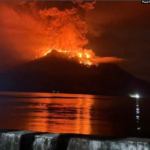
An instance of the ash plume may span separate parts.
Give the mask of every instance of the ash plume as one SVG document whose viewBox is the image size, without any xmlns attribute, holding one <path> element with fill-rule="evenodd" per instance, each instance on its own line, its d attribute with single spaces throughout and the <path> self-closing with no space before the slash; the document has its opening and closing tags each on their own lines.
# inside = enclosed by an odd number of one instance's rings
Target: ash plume
<svg viewBox="0 0 150 150">
<path fill-rule="evenodd" d="M 0 36 L 1 42 L 5 48 L 11 51 L 17 53 L 18 57 L 22 57 L 27 58 L 34 59 L 37 57 L 41 57 L 43 56 L 52 49 L 58 50 L 60 52 L 64 51 L 70 54 L 71 57 L 77 56 L 81 59 L 82 56 L 82 60 L 80 62 L 84 63 L 86 61 L 91 64 L 96 64 L 104 62 L 115 62 L 122 61 L 122 59 L 113 57 L 100 57 L 96 56 L 92 49 L 87 49 L 85 48 L 88 41 L 86 35 L 88 31 L 88 27 L 83 15 L 84 11 L 89 11 L 94 9 L 95 2 L 87 2 L 79 1 L 69 2 L 68 1 L 69 5 L 66 9 L 64 5 L 63 8 L 59 8 L 56 3 L 58 2 L 22 2 L 0 2 L 0 7 L 1 11 L 0 16 L 0 26 L 1 26 L 0 30 L 1 34 Z M 46 6 L 45 3 L 49 3 Z"/>
</svg>

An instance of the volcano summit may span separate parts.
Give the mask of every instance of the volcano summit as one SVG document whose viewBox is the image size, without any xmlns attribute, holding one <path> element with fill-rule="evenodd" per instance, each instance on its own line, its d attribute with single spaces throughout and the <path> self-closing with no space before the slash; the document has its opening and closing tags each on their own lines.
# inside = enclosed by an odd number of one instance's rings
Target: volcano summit
<svg viewBox="0 0 150 150">
<path fill-rule="evenodd" d="M 127 95 L 131 93 L 135 93 L 137 92 L 144 96 L 149 94 L 150 88 L 150 84 L 145 81 L 136 78 L 121 69 L 115 64 L 107 63 L 103 63 L 96 66 L 95 65 L 89 66 L 81 64 L 74 58 L 69 58 L 64 54 L 53 50 L 53 51 L 44 57 L 35 60 L 0 75 L 0 91 L 14 91 L 37 92 L 49 92 L 58 91 L 61 93 L 73 93 L 92 94 L 96 94 L 101 95 L 99 94 L 110 95 Z"/>
</svg>

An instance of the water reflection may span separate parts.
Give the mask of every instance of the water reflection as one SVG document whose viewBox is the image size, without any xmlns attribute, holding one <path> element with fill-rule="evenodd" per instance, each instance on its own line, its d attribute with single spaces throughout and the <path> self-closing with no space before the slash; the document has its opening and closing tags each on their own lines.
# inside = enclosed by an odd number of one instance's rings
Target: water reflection
<svg viewBox="0 0 150 150">
<path fill-rule="evenodd" d="M 139 98 L 136 98 L 136 116 L 137 126 L 137 130 L 141 130 L 140 123 L 140 113 L 139 102 Z"/>
<path fill-rule="evenodd" d="M 91 132 L 90 116 L 90 112 L 93 102 L 92 100 L 88 99 L 85 100 L 81 99 L 52 99 L 46 104 L 39 107 L 40 106 L 34 106 L 32 105 L 31 109 L 42 110 L 40 111 L 36 111 L 30 112 L 28 120 L 28 124 L 29 130 L 32 125 L 34 129 L 34 130 L 39 131 L 58 132 L 58 131 L 62 133 L 72 133 L 72 131 L 77 133 L 90 134 Z M 40 99 L 35 101 L 38 101 L 38 103 L 42 103 L 44 101 Z M 31 117 L 34 116 L 34 118 Z"/>
<path fill-rule="evenodd" d="M 21 93 L 17 94 L 11 93 L 3 93 L 0 99 L 0 104 L 2 107 L 0 114 L 0 118 L 3 122 L 0 122 L 0 128 L 28 130 L 47 132 L 58 133 L 71 133 L 84 134 L 113 135 L 117 134 L 122 135 L 133 133 L 136 123 L 135 119 L 135 101 L 131 101 L 131 99 L 127 99 L 112 97 L 97 96 L 76 94 L 57 94 L 43 93 L 45 94 L 39 93 Z"/>
</svg>

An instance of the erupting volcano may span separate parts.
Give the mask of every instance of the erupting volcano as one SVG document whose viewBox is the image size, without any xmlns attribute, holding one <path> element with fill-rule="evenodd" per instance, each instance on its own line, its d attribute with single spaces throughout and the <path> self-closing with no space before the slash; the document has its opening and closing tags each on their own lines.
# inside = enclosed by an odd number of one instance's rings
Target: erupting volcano
<svg viewBox="0 0 150 150">
<path fill-rule="evenodd" d="M 47 31 L 48 40 L 49 46 L 48 50 L 42 50 L 36 57 L 36 58 L 44 56 L 51 52 L 53 48 L 54 49 L 58 52 L 66 54 L 68 58 L 76 58 L 80 64 L 88 65 L 89 66 L 93 65 L 97 65 L 102 62 L 115 62 L 122 61 L 123 59 L 112 57 L 104 57 L 106 58 L 96 56 L 92 49 L 86 49 L 85 47 L 88 42 L 88 40 L 86 37 L 86 35 L 88 31 L 88 27 L 85 20 L 83 15 L 81 15 L 81 12 L 84 13 L 84 11 L 89 11 L 95 8 L 94 7 L 95 2 L 85 2 L 79 1 L 81 2 L 72 2 L 73 4 L 71 9 L 59 10 L 59 9 L 55 7 L 47 9 L 42 10 L 39 12 L 42 18 L 45 18 L 49 20 L 49 25 Z"/>
<path fill-rule="evenodd" d="M 77 57 L 76 58 L 80 64 L 89 65 L 87 66 L 96 65 L 100 63 L 105 62 L 105 63 L 122 61 L 124 59 L 113 57 L 99 57 L 94 53 L 94 49 L 91 45 L 88 39 L 90 36 L 89 30 L 91 26 L 88 22 L 86 17 L 88 13 L 92 12 L 97 2 L 72 1 L 66 2 L 59 2 L 55 3 L 51 2 L 39 2 L 35 1 L 33 2 L 16 2 L 8 3 L 3 2 L 0 8 L 3 11 L 0 15 L 0 19 L 3 23 L 2 29 L 0 29 L 1 34 L 7 37 L 6 45 L 10 44 L 15 52 L 20 56 L 19 58 L 23 57 L 25 59 L 32 60 L 43 57 L 49 53 L 54 49 L 58 52 L 65 54 L 68 58 L 73 59 L 71 58 Z M 100 51 L 102 46 L 99 46 Z M 9 14 L 12 14 L 10 18 Z"/>
<path fill-rule="evenodd" d="M 32 2 L 15 2 L 11 7 L 9 2 L 5 7 L 0 6 L 7 9 L 2 9 L 4 16 L 0 14 L 0 18 L 5 24 L 1 27 L 5 27 L 7 23 L 5 15 L 10 21 L 11 27 L 19 27 L 19 32 L 13 29 L 11 30 L 4 30 L 7 38 L 7 46 L 9 41 L 18 51 L 24 55 L 30 55 L 32 60 L 25 64 L 2 74 L 0 74 L 0 82 L 3 86 L 0 86 L 0 91 L 27 91 L 48 92 L 59 91 L 62 93 L 102 94 L 111 95 L 126 95 L 129 93 L 133 93 L 138 92 L 144 95 L 149 95 L 150 85 L 146 82 L 136 78 L 124 71 L 115 64 L 114 63 L 125 60 L 121 58 L 111 57 L 103 57 L 97 56 L 94 52 L 94 46 L 90 49 L 91 45 L 87 38 L 90 34 L 87 36 L 89 25 L 85 15 L 89 10 L 89 14 L 94 8 L 95 2 L 86 2 L 80 1 L 70 2 L 63 2 L 63 6 L 61 6 L 62 2 L 58 4 L 50 2 L 49 5 L 40 5 L 45 3 L 36 1 Z M 11 10 L 13 17 L 12 21 L 8 14 L 8 10 Z M 101 51 L 101 45 L 97 48 Z M 12 38 L 14 34 L 16 38 Z M 103 51 L 106 49 L 103 46 Z M 26 37 L 24 38 L 17 38 L 19 37 Z M 113 55 L 107 54 L 111 56 Z"/>
</svg>

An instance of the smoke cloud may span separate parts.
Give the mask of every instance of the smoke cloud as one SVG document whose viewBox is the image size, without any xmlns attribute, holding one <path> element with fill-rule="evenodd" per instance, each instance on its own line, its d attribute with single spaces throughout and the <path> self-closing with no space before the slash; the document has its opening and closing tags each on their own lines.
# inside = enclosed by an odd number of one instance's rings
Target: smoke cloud
<svg viewBox="0 0 150 150">
<path fill-rule="evenodd" d="M 22 57 L 32 59 L 34 59 L 37 53 L 46 48 L 48 43 L 46 39 L 47 34 L 46 33 L 46 29 L 47 27 L 45 22 L 39 18 L 38 17 L 38 13 L 35 14 L 35 10 L 33 6 L 34 3 L 20 2 L 0 2 L 0 11 L 1 9 L 0 18 L 0 40 L 2 44 L 3 42 L 3 47 L 0 48 L 3 49 L 7 49 L 9 55 L 9 50 L 12 54 L 12 51 L 19 54 L 18 58 L 19 57 Z"/>
<path fill-rule="evenodd" d="M 87 49 L 85 48 L 88 41 L 86 35 L 88 31 L 88 27 L 84 18 L 84 12 L 94 9 L 95 2 L 84 2 L 80 1 L 68 2 L 69 6 L 61 8 L 58 8 L 57 5 L 55 7 L 56 2 L 25 2 L 0 2 L 0 11 L 1 9 L 0 18 L 0 43 L 1 49 L 5 49 L 8 55 L 13 53 L 17 55 L 18 57 L 23 58 L 34 59 L 42 56 L 51 49 L 61 50 L 65 51 L 69 51 L 73 55 L 77 55 L 80 53 L 84 54 L 89 54 L 93 63 L 110 62 L 117 62 L 123 60 L 113 57 L 97 57 L 91 49 Z M 48 5 L 44 5 L 44 3 L 48 3 Z"/>
</svg>

